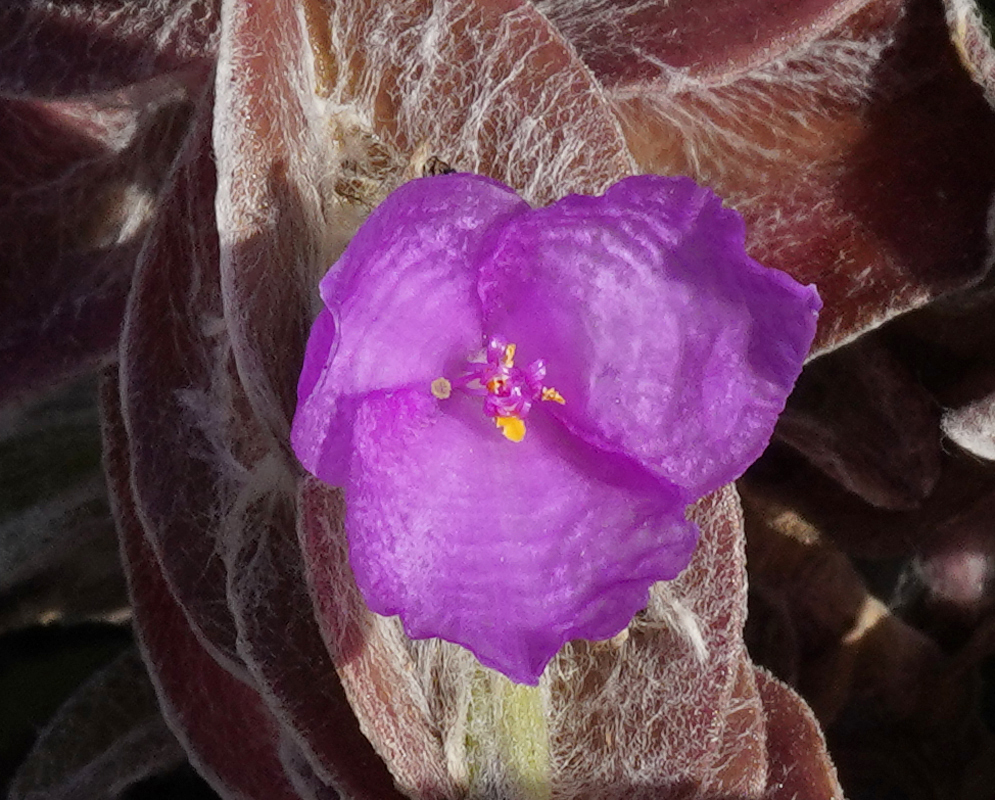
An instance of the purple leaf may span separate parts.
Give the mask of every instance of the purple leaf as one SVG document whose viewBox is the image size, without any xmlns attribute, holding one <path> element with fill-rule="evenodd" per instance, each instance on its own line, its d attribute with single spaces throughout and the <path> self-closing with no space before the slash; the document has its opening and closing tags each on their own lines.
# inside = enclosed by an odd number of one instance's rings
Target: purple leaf
<svg viewBox="0 0 995 800">
<path fill-rule="evenodd" d="M 239 468 L 220 450 L 229 445 L 217 434 L 217 414 L 210 399 L 214 391 L 225 392 L 231 363 L 222 356 L 215 362 L 222 313 L 218 273 L 218 241 L 213 221 L 214 167 L 210 143 L 210 97 L 205 97 L 177 162 L 176 171 L 163 196 L 134 279 L 121 344 L 122 412 L 127 423 L 135 502 L 151 546 L 161 560 L 163 574 L 195 630 L 230 668 L 243 670 L 235 646 L 236 633 L 225 589 L 226 571 L 218 538 L 219 495 Z"/>
<path fill-rule="evenodd" d="M 0 362 L 4 367 L 4 384 L 0 393 L 0 402 L 45 389 L 112 359 L 118 339 L 126 296 L 143 234 L 190 115 L 189 90 L 207 76 L 203 70 L 186 70 L 135 83 L 117 91 L 75 97 L 64 101 L 0 96 L 0 146 L 6 154 L 0 169 Z"/>
<path fill-rule="evenodd" d="M 112 384 L 108 383 L 103 394 L 105 457 L 115 515 L 122 541 L 122 554 L 133 603 L 136 631 L 164 716 L 196 768 L 225 800 L 262 796 L 274 800 L 297 800 L 297 795 L 283 771 L 276 748 L 281 728 L 253 686 L 232 676 L 201 643 L 166 583 L 160 564 L 148 542 L 131 494 L 127 431 Z"/>
<path fill-rule="evenodd" d="M 203 74 L 209 71 L 215 51 L 219 1 L 181 2 L 174 0 L 147 0 L 143 2 L 92 2 L 40 3 L 29 0 L 9 0 L 0 11 L 0 92 L 39 97 L 71 96 L 119 89 L 158 75 L 193 66 Z"/>
<path fill-rule="evenodd" d="M 815 351 L 831 349 L 859 333 L 947 291 L 976 281 L 989 269 L 988 213 L 995 180 L 995 155 L 987 145 L 995 136 L 995 116 L 952 43 L 940 3 L 877 1 L 859 4 L 843 0 L 834 4 L 805 2 L 785 13 L 780 4 L 674 3 L 639 4 L 639 19 L 654 19 L 653 30 L 676 30 L 691 22 L 692 40 L 720 43 L 699 57 L 683 49 L 684 37 L 642 50 L 586 31 L 601 31 L 615 4 L 592 4 L 591 18 L 563 28 L 589 64 L 596 65 L 640 171 L 688 175 L 723 195 L 747 219 L 749 252 L 764 264 L 784 270 L 803 283 L 816 282 L 827 309 L 821 318 Z M 976 74 L 992 96 L 990 46 L 985 52 L 975 28 L 974 35 L 960 46 L 971 52 Z M 738 14 L 757 14 L 742 31 L 732 24 Z"/>
</svg>

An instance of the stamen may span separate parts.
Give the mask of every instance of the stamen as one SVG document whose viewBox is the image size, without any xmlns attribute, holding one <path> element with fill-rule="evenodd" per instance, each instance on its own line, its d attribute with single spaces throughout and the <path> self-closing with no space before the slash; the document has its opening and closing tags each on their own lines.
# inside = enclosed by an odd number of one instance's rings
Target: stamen
<svg viewBox="0 0 995 800">
<path fill-rule="evenodd" d="M 486 348 L 486 362 L 471 361 L 466 372 L 451 382 L 442 376 L 431 383 L 431 392 L 437 399 L 444 400 L 450 398 L 454 386 L 466 394 L 484 397 L 484 412 L 495 420 L 496 425 L 508 440 L 518 442 L 523 441 L 526 431 L 525 419 L 535 401 L 539 400 L 565 404 L 565 399 L 557 390 L 543 385 L 546 372 L 545 361 L 538 359 L 525 368 L 515 366 L 516 345 L 498 337 L 491 337 Z"/>
<path fill-rule="evenodd" d="M 501 429 L 504 436 L 511 441 L 516 442 L 520 442 L 524 439 L 526 431 L 525 423 L 521 418 L 512 416 L 506 417 L 497 417 L 495 420 L 496 426 Z"/>
<path fill-rule="evenodd" d="M 431 392 L 437 399 L 444 400 L 449 398 L 452 393 L 452 385 L 450 381 L 443 377 L 440 377 L 431 382 Z"/>
</svg>

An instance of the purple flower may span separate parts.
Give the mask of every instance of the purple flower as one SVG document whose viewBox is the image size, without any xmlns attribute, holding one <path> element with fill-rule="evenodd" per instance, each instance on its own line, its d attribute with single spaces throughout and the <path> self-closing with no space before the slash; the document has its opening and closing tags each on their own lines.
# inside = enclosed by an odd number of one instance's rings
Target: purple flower
<svg viewBox="0 0 995 800">
<path fill-rule="evenodd" d="M 643 176 L 622 180 L 600 197 L 571 195 L 546 208 L 532 209 L 509 188 L 483 176 L 460 174 L 426 178 L 405 184 L 375 210 L 319 286 L 325 307 L 311 329 L 291 439 L 301 463 L 321 480 L 345 489 L 350 560 L 359 586 L 372 611 L 399 615 L 412 638 L 437 636 L 470 648 L 481 662 L 520 682 L 534 683 L 558 648 L 571 638 L 604 639 L 617 634 L 646 603 L 651 583 L 676 577 L 691 558 L 698 534 L 683 512 L 688 504 L 739 476 L 764 448 L 814 336 L 819 300 L 815 291 L 745 255 L 743 220 L 714 194 L 686 178 Z"/>
</svg>

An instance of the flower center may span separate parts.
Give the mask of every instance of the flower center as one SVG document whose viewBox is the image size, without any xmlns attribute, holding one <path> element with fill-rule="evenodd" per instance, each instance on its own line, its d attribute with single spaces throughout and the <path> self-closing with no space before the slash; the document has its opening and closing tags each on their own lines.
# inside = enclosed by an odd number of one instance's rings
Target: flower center
<svg viewBox="0 0 995 800">
<path fill-rule="evenodd" d="M 455 387 L 467 394 L 484 397 L 483 412 L 493 418 L 496 425 L 508 440 L 521 442 L 526 433 L 525 419 L 533 403 L 538 400 L 565 403 L 564 398 L 555 389 L 542 385 L 547 371 L 543 359 L 537 359 L 524 368 L 515 365 L 516 345 L 495 335 L 488 342 L 485 353 L 485 361 L 469 361 L 467 371 L 453 381 L 440 377 L 431 383 L 432 394 L 440 400 L 448 399 Z"/>
</svg>

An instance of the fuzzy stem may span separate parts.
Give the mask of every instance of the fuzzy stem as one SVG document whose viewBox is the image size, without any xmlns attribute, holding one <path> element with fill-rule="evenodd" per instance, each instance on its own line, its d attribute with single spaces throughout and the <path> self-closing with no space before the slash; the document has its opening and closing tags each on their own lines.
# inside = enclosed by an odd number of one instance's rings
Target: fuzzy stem
<svg viewBox="0 0 995 800">
<path fill-rule="evenodd" d="M 517 685 L 496 672 L 481 669 L 474 677 L 471 693 L 466 744 L 472 798 L 508 797 L 517 800 L 548 800 L 551 796 L 549 743 L 542 690 L 537 687 Z"/>
</svg>

